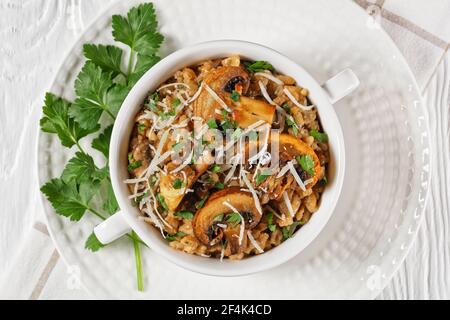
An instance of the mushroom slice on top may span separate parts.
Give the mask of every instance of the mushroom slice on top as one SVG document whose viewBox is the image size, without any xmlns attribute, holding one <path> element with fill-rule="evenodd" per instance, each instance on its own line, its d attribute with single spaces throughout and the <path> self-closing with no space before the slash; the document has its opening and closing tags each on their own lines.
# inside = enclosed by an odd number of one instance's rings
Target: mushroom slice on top
<svg viewBox="0 0 450 320">
<path fill-rule="evenodd" d="M 318 157 L 312 148 L 300 139 L 288 134 L 271 133 L 271 144 L 278 143 L 279 149 L 279 153 L 280 163 L 286 163 L 294 159 L 299 156 L 309 155 L 312 159 L 314 163 L 314 174 L 309 177 L 313 181 L 306 186 L 307 190 L 308 189 L 312 188 L 318 181 L 319 176 L 321 171 L 321 167 L 320 162 Z M 303 181 L 303 183 L 305 179 L 301 177 L 307 173 L 301 172 L 299 174 Z"/>
<path fill-rule="evenodd" d="M 254 200 L 251 193 L 241 191 L 239 187 L 231 187 L 222 190 L 211 195 L 205 205 L 196 213 L 192 222 L 194 233 L 198 240 L 205 245 L 210 246 L 215 244 L 225 236 L 229 243 L 234 247 L 232 251 L 236 252 L 236 238 L 239 239 L 238 230 L 234 224 L 227 222 L 227 216 L 234 211 L 230 209 L 230 205 L 237 210 L 244 219 L 245 225 L 245 229 L 250 230 L 254 228 L 261 221 L 261 216 L 255 206 Z M 225 230 L 220 226 L 226 226 Z"/>
<path fill-rule="evenodd" d="M 273 121 L 274 115 L 276 110 L 275 106 L 273 106 L 264 101 L 241 96 L 238 102 L 234 104 L 233 113 L 234 118 L 238 124 L 242 128 L 246 128 L 259 121 L 262 120 L 266 122 L 271 125 Z"/>
<path fill-rule="evenodd" d="M 196 164 L 192 166 L 190 165 L 185 166 L 182 170 L 176 173 L 170 173 L 166 175 L 161 174 L 160 183 L 160 194 L 163 196 L 170 211 L 176 211 L 176 210 L 186 194 L 187 190 L 191 188 L 198 179 L 208 168 L 211 155 L 209 152 L 204 152 L 204 154 L 198 159 Z M 177 179 L 182 180 L 182 187 L 178 188 L 175 188 L 174 184 Z M 168 164 L 168 168 L 169 172 L 175 169 L 178 166 L 173 163 Z"/>
<path fill-rule="evenodd" d="M 241 94 L 246 93 L 249 86 L 249 75 L 243 67 L 229 66 L 223 66 L 212 70 L 208 73 L 203 82 L 206 86 L 207 84 L 227 106 L 231 106 L 231 93 L 238 88 Z M 200 117 L 207 120 L 213 118 L 218 118 L 218 114 L 214 111 L 223 109 L 220 104 L 211 94 L 208 90 L 203 90 L 194 103 L 194 114 L 196 117 Z"/>
<path fill-rule="evenodd" d="M 175 211 L 184 197 L 186 190 L 190 188 L 197 179 L 197 175 L 196 171 L 190 168 L 190 166 L 186 166 L 182 171 L 175 173 L 170 173 L 165 176 L 162 172 L 160 179 L 160 192 L 164 199 L 170 211 Z M 177 167 L 172 163 L 168 165 L 168 169 L 174 169 L 172 168 Z M 181 181 L 181 186 L 180 183 L 176 183 L 177 179 Z"/>
</svg>

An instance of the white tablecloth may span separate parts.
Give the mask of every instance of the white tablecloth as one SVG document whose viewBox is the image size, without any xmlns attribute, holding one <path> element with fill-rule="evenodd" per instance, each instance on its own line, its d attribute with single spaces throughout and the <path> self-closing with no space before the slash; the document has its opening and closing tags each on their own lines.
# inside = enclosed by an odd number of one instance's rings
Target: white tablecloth
<svg viewBox="0 0 450 320">
<path fill-rule="evenodd" d="M 36 134 L 43 97 L 65 55 L 85 27 L 108 6 L 118 0 L 5 0 L 0 2 L 0 102 L 0 298 L 39 299 L 81 299 L 90 297 L 81 289 L 73 285 L 74 271 L 66 267 L 61 260 L 48 235 L 44 221 L 36 175 Z M 355 0 L 357 4 L 365 8 L 389 33 L 405 56 L 413 71 L 424 95 L 429 116 L 433 147 L 435 154 L 431 193 L 425 220 L 418 237 L 408 257 L 388 287 L 380 294 L 380 299 L 407 299 L 450 298 L 450 203 L 448 199 L 450 184 L 450 56 L 449 52 L 450 30 L 450 0 Z"/>
</svg>

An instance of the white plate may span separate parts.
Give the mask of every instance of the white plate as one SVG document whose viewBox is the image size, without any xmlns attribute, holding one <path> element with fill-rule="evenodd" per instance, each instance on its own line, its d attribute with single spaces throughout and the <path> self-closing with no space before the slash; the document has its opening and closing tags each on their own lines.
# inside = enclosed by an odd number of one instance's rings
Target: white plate
<svg viewBox="0 0 450 320">
<path fill-rule="evenodd" d="M 373 27 L 364 11 L 350 1 L 248 0 L 192 0 L 187 1 L 155 1 L 162 32 L 167 38 L 161 55 L 193 43 L 221 39 L 239 39 L 253 41 L 273 48 L 285 54 L 305 67 L 320 83 L 348 66 L 356 72 L 361 81 L 361 87 L 350 97 L 336 105 L 346 141 L 347 170 L 343 192 L 333 217 L 317 239 L 299 256 L 278 268 L 251 276 L 227 279 L 204 276 L 180 269 L 154 254 L 151 250 L 143 250 L 146 291 L 141 294 L 136 291 L 133 249 L 128 240 L 122 240 L 95 253 L 84 250 L 84 242 L 98 221 L 86 214 L 81 223 L 74 223 L 56 215 L 48 202 L 44 201 L 50 232 L 66 263 L 80 267 L 82 284 L 97 298 L 160 298 L 221 299 L 226 298 L 281 299 L 352 298 L 374 298 L 391 278 L 405 257 L 414 239 L 422 217 L 427 195 L 430 173 L 430 159 L 427 122 L 415 81 L 403 57 L 388 36 L 382 31 Z M 115 5 L 109 9 L 91 26 L 74 47 L 60 69 L 50 90 L 69 99 L 73 98 L 73 82 L 83 63 L 81 45 L 86 42 L 111 42 L 110 16 L 116 13 L 125 13 L 137 0 Z M 41 133 L 38 148 L 39 180 L 41 184 L 59 175 L 72 153 L 63 148 L 55 137 Z"/>
</svg>

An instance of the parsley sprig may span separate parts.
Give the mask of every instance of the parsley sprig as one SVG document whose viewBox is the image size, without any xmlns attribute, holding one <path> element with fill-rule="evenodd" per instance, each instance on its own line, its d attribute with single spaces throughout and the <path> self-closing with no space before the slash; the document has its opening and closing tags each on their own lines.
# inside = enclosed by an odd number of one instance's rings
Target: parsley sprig
<svg viewBox="0 0 450 320">
<path fill-rule="evenodd" d="M 42 186 L 41 190 L 58 214 L 68 218 L 72 221 L 80 221 L 87 212 L 103 220 L 118 211 L 119 207 L 114 195 L 110 179 L 108 162 L 109 148 L 113 124 L 121 105 L 131 89 L 144 73 L 160 60 L 157 54 L 164 37 L 157 31 L 158 23 L 153 3 L 145 3 L 131 9 L 126 16 L 114 15 L 112 19 L 112 32 L 114 40 L 127 45 L 129 59 L 124 71 L 122 67 L 125 50 L 114 45 L 92 44 L 84 44 L 83 51 L 86 61 L 75 82 L 75 99 L 72 103 L 51 93 L 46 94 L 40 126 L 43 132 L 56 135 L 64 147 L 77 149 L 75 155 L 69 160 L 60 177 L 51 180 Z M 110 122 L 111 123 L 91 142 L 91 147 L 103 154 L 105 165 L 98 167 L 93 158 L 82 146 L 80 140 L 100 130 L 100 123 Z M 138 290 L 143 291 L 143 280 L 140 244 L 144 244 L 134 232 L 127 235 L 133 242 L 135 257 Z M 86 239 L 85 248 L 95 252 L 104 247 L 93 233 Z M 100 210 L 94 204 L 94 198 L 100 198 L 103 202 Z M 134 162 L 130 169 L 138 168 L 138 162 Z"/>
</svg>

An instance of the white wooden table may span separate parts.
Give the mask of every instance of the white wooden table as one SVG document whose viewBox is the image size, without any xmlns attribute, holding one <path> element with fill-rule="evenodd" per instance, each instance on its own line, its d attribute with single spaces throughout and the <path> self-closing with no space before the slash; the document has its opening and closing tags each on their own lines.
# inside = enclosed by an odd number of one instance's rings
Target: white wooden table
<svg viewBox="0 0 450 320">
<path fill-rule="evenodd" d="M 35 149 L 40 110 L 45 92 L 49 87 L 58 67 L 76 39 L 89 23 L 108 6 L 118 0 L 2 0 L 0 5 L 0 148 L 0 274 L 7 270 L 16 255 L 20 254 L 23 241 L 37 219 L 44 222 L 36 176 L 36 158 Z M 449 0 L 420 0 L 408 1 L 412 9 L 398 21 L 403 0 L 373 1 L 377 5 L 384 8 L 387 21 L 404 24 L 417 36 L 426 38 L 436 46 L 436 63 L 418 80 L 423 90 L 429 115 L 433 147 L 435 152 L 433 177 L 430 200 L 427 207 L 426 216 L 418 237 L 408 257 L 390 284 L 381 295 L 380 299 L 450 299 L 450 293 L 450 103 L 450 56 L 448 44 L 450 40 L 450 24 L 435 23 L 431 10 L 447 10 Z M 60 289 L 57 296 L 49 294 L 46 298 L 86 298 L 83 292 L 74 293 Z M 362 0 L 357 3 L 367 6 L 367 1 Z M 16 298 L 28 298 L 19 294 Z"/>
</svg>

